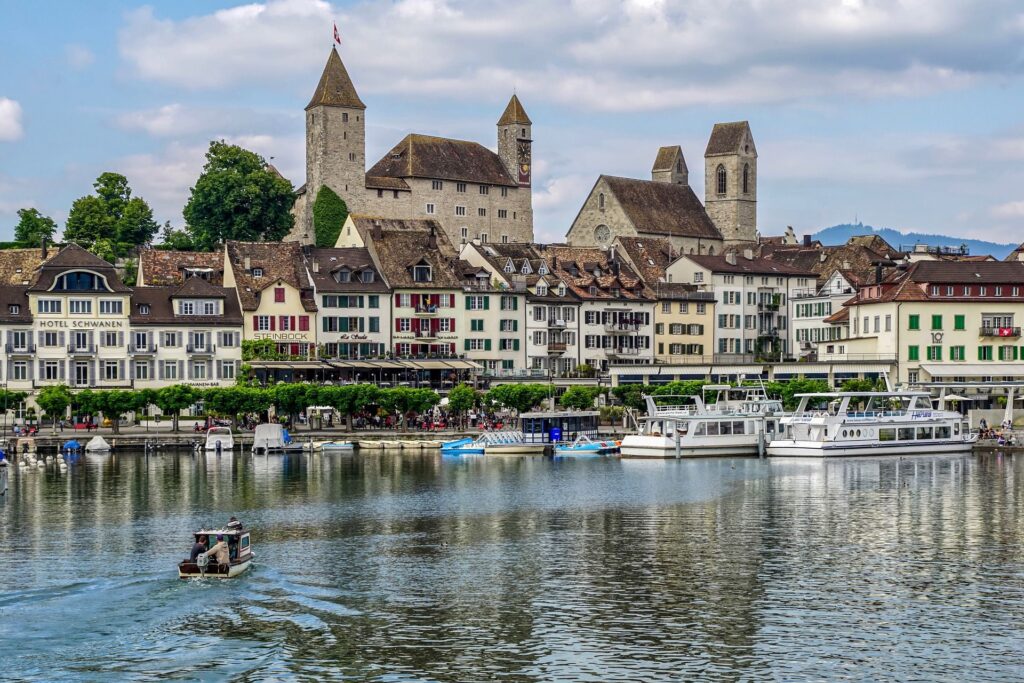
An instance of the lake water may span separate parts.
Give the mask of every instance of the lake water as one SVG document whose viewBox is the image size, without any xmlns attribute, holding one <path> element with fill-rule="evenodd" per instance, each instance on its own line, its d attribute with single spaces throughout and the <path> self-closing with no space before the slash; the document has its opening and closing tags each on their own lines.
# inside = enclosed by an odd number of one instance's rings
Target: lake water
<svg viewBox="0 0 1024 683">
<path fill-rule="evenodd" d="M 560 681 L 795 680 L 1018 681 L 1024 678 L 1024 459 L 998 456 L 798 462 L 723 459 L 659 462 L 382 455 L 257 456 L 121 455 L 13 476 L 0 506 L 0 680 L 157 680 Z M 234 513 L 252 530 L 257 562 L 247 575 L 232 581 L 177 580 L 174 564 L 190 549 L 192 528 L 223 522 Z"/>
</svg>

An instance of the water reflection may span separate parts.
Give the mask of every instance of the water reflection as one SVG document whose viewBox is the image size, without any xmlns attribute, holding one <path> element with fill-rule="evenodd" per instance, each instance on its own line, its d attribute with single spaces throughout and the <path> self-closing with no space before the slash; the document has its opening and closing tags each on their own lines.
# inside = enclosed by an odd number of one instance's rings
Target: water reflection
<svg viewBox="0 0 1024 683">
<path fill-rule="evenodd" d="M 21 679 L 157 677 L 264 680 L 300 677 L 369 680 L 560 680 L 943 679 L 967 670 L 973 680 L 1018 680 L 1016 650 L 1024 617 L 1019 462 L 1004 457 L 849 460 L 828 462 L 737 459 L 655 462 L 510 458 L 457 458 L 384 452 L 369 456 L 122 455 L 80 460 L 63 473 L 52 467 L 11 476 L 9 496 L 0 503 L 0 570 L 9 580 L 0 594 L 0 640 L 18 645 L 5 658 L 5 674 Z M 243 580 L 180 583 L 172 572 L 193 528 L 224 521 L 235 513 L 253 530 L 258 565 Z"/>
</svg>

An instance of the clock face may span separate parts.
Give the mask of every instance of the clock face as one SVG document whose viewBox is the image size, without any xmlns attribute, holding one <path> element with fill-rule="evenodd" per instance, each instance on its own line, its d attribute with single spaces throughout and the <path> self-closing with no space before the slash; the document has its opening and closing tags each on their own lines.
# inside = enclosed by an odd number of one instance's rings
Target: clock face
<svg viewBox="0 0 1024 683">
<path fill-rule="evenodd" d="M 610 230 L 607 225 L 600 225 L 595 228 L 594 236 L 597 242 L 601 244 L 607 243 L 610 239 L 611 235 Z"/>
</svg>

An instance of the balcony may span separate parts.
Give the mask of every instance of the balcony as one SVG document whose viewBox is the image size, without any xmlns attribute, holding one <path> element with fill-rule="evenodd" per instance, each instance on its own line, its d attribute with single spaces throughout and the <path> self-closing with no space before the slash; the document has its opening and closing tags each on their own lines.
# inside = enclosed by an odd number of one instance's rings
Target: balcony
<svg viewBox="0 0 1024 683">
<path fill-rule="evenodd" d="M 562 329 L 566 327 L 566 321 L 561 319 L 549 319 L 547 324 L 548 328 Z"/>
<path fill-rule="evenodd" d="M 423 317 L 432 317 L 438 315 L 438 306 L 434 305 L 420 305 L 415 308 L 415 315 Z"/>
<path fill-rule="evenodd" d="M 34 354 L 36 350 L 35 344 L 11 344 L 9 343 L 4 346 L 7 354 Z"/>
<path fill-rule="evenodd" d="M 193 344 L 188 344 L 186 348 L 187 353 L 198 355 L 213 355 L 215 351 L 215 348 L 213 344 L 205 344 L 201 345 Z"/>
<path fill-rule="evenodd" d="M 437 331 L 433 331 L 429 329 L 421 329 L 414 332 L 414 338 L 421 340 L 433 340 L 437 338 Z"/>
<path fill-rule="evenodd" d="M 624 357 L 635 356 L 639 356 L 644 349 L 632 347 L 615 348 L 613 347 L 605 349 L 606 354 L 609 356 Z"/>
<path fill-rule="evenodd" d="M 556 356 L 561 355 L 565 353 L 567 349 L 567 344 L 564 342 L 548 342 L 547 347 L 547 354 L 550 356 Z"/>
<path fill-rule="evenodd" d="M 982 327 L 980 329 L 979 336 L 988 337 L 1017 338 L 1021 336 L 1021 327 Z"/>
<path fill-rule="evenodd" d="M 71 344 L 67 346 L 67 354 L 78 355 L 88 355 L 97 353 L 95 344 L 91 344 L 79 345 Z"/>
<path fill-rule="evenodd" d="M 758 304 L 758 310 L 762 312 L 777 312 L 780 308 L 780 304 L 777 302 L 762 302 Z"/>
<path fill-rule="evenodd" d="M 610 321 L 603 324 L 604 330 L 610 332 L 626 333 L 635 332 L 640 328 L 642 323 L 637 320 L 621 320 L 617 322 L 612 322 Z"/>
<path fill-rule="evenodd" d="M 143 355 L 151 355 L 156 353 L 157 348 L 156 344 L 137 345 L 132 342 L 129 346 L 129 353 Z"/>
</svg>

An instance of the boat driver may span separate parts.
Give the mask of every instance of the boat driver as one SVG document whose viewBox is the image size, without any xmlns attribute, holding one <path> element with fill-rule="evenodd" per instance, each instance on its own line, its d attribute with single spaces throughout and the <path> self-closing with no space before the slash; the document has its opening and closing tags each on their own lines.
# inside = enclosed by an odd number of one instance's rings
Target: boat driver
<svg viewBox="0 0 1024 683">
<path fill-rule="evenodd" d="M 193 545 L 190 556 L 190 562 L 195 563 L 199 554 L 205 553 L 207 550 L 207 536 L 199 536 L 195 544 Z"/>
<path fill-rule="evenodd" d="M 226 541 L 224 535 L 218 534 L 216 538 L 217 542 L 207 552 L 207 556 L 213 556 L 219 565 L 228 565 L 230 561 L 229 558 L 229 549 Z"/>
</svg>

